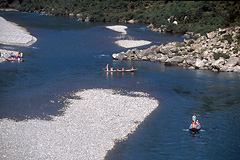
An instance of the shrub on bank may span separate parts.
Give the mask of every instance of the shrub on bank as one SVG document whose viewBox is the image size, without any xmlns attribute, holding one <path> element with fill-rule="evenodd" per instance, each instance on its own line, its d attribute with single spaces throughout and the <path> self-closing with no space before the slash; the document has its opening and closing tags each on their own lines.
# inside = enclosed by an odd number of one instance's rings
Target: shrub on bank
<svg viewBox="0 0 240 160">
<path fill-rule="evenodd" d="M 95 22 L 124 22 L 133 19 L 137 20 L 140 23 L 148 24 L 152 23 L 156 29 L 165 26 L 166 32 L 184 33 L 188 31 L 195 32 L 203 34 L 217 29 L 218 28 L 227 28 L 225 27 L 240 25 L 240 1 L 135 1 L 117 0 L 119 1 L 111 0 L 61 0 L 10 0 L 2 0 L 0 4 L 1 7 L 12 7 L 21 11 L 34 12 L 44 12 L 53 15 L 68 15 L 72 13 L 76 14 L 80 13 L 86 15 L 90 15 L 90 21 Z"/>
</svg>

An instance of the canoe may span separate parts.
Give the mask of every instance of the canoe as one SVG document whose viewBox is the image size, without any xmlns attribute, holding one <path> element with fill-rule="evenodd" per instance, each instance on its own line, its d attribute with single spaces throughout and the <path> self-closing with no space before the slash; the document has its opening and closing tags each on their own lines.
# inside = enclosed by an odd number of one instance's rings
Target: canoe
<svg viewBox="0 0 240 160">
<path fill-rule="evenodd" d="M 118 70 L 103 70 L 106 72 L 134 72 L 138 70 L 139 69 L 128 69 L 123 71 L 121 70 L 116 71 Z"/>
</svg>

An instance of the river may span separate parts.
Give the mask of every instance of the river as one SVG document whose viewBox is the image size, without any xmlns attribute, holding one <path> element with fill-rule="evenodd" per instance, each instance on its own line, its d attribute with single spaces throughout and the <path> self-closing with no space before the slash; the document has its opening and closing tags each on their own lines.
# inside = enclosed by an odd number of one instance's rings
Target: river
<svg viewBox="0 0 240 160">
<path fill-rule="evenodd" d="M 50 119 L 50 115 L 62 114 L 60 110 L 64 105 L 64 100 L 74 92 L 82 89 L 99 88 L 146 92 L 159 101 L 160 105 L 139 127 L 135 133 L 129 136 L 127 140 L 118 143 L 113 150 L 109 152 L 106 159 L 134 160 L 159 159 L 240 159 L 238 152 L 240 148 L 240 135 L 238 130 L 240 118 L 240 75 L 236 73 L 216 73 L 205 70 L 190 70 L 179 67 L 167 67 L 160 63 L 136 61 L 116 61 L 112 59 L 111 54 L 128 50 L 116 45 L 115 41 L 124 38 L 119 34 L 104 27 L 112 24 L 79 22 L 68 17 L 45 16 L 41 14 L 12 12 L 0 12 L 1 16 L 26 28 L 38 41 L 30 47 L 21 47 L 1 45 L 0 47 L 12 50 L 19 50 L 24 53 L 25 61 L 21 63 L 14 63 L 6 62 L 0 64 L 0 118 L 9 118 L 19 120 L 35 118 Z M 149 31 L 144 25 L 136 24 L 128 24 L 126 39 L 135 39 L 152 41 L 152 45 L 159 45 L 174 41 L 183 41 L 182 37 L 178 35 L 162 34 Z M 102 71 L 106 64 L 118 68 L 124 67 L 129 68 L 133 67 L 140 69 L 135 73 L 115 74 L 108 74 Z M 204 130 L 197 134 L 191 134 L 186 130 L 191 122 L 191 117 L 195 112 Z M 144 46 L 139 49 L 148 47 Z"/>
</svg>

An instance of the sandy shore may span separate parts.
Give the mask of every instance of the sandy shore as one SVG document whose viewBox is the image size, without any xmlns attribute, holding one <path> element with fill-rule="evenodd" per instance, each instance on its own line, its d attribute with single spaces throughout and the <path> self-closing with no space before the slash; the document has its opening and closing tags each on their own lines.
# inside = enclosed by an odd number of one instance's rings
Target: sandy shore
<svg viewBox="0 0 240 160">
<path fill-rule="evenodd" d="M 152 43 L 150 41 L 142 40 L 119 40 L 115 42 L 116 44 L 122 47 L 127 48 L 131 48 L 147 45 Z"/>
<path fill-rule="evenodd" d="M 21 27 L 16 24 L 5 20 L 4 18 L 0 17 L 0 42 L 1 44 L 10 45 L 25 46 L 29 46 L 36 42 L 37 40 L 34 36 L 30 35 L 30 34 L 25 28 Z"/>
<path fill-rule="evenodd" d="M 127 26 L 119 25 L 115 25 L 113 26 L 106 26 L 106 28 L 113 30 L 117 32 L 119 32 L 123 34 L 127 34 L 126 28 L 127 30 L 128 27 Z"/>
<path fill-rule="evenodd" d="M 128 134 L 134 132 L 138 126 L 158 105 L 158 101 L 141 92 L 135 93 L 136 92 L 130 93 L 134 96 L 128 96 L 120 94 L 119 91 L 99 89 L 91 89 L 78 92 L 75 95 L 81 98 L 66 100 L 71 103 L 64 108 L 64 115 L 55 117 L 50 121 L 40 120 L 36 119 L 18 122 L 12 120 L 4 119 L 0 120 L 0 159 L 12 159 L 16 160 L 27 159 L 48 159 L 52 160 L 65 159 L 97 160 L 104 159 L 107 153 L 107 151 L 113 148 L 116 141 L 126 138 Z"/>
</svg>

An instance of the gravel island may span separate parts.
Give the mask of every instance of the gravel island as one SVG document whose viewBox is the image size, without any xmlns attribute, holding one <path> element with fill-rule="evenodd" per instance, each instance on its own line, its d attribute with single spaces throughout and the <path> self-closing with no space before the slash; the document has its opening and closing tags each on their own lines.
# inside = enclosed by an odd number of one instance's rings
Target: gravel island
<svg viewBox="0 0 240 160">
<path fill-rule="evenodd" d="M 75 98 L 66 100 L 66 105 L 63 109 L 63 115 L 57 116 L 53 116 L 51 120 L 47 121 L 47 120 L 34 119 L 16 122 L 16 121 L 8 119 L 0 119 L 0 159 L 13 159 L 17 160 L 24 159 L 49 159 L 53 160 L 64 159 L 78 159 L 95 160 L 104 159 L 107 153 L 107 151 L 112 149 L 117 141 L 127 138 L 128 134 L 133 133 L 141 122 L 154 110 L 158 107 L 159 103 L 158 101 L 148 96 L 148 94 L 140 92 L 129 92 L 123 95 L 122 92 L 113 90 L 101 89 L 90 89 L 77 92 L 74 96 Z"/>
<path fill-rule="evenodd" d="M 26 46 L 29 46 L 36 42 L 37 40 L 34 36 L 30 35 L 30 34 L 25 28 L 21 27 L 14 23 L 8 21 L 1 17 L 0 18 L 0 43 L 6 45 Z"/>
<path fill-rule="evenodd" d="M 121 47 L 126 48 L 132 48 L 142 46 L 144 46 L 152 43 L 150 41 L 142 40 L 124 39 L 126 40 L 121 40 L 115 41 L 115 45 L 116 44 Z M 115 25 L 113 26 L 106 26 L 106 28 L 107 28 L 114 31 L 119 32 L 123 35 L 126 35 L 127 33 L 126 29 L 129 27 L 122 25 Z M 125 37 L 126 36 L 122 37 L 125 38 Z"/>
</svg>

